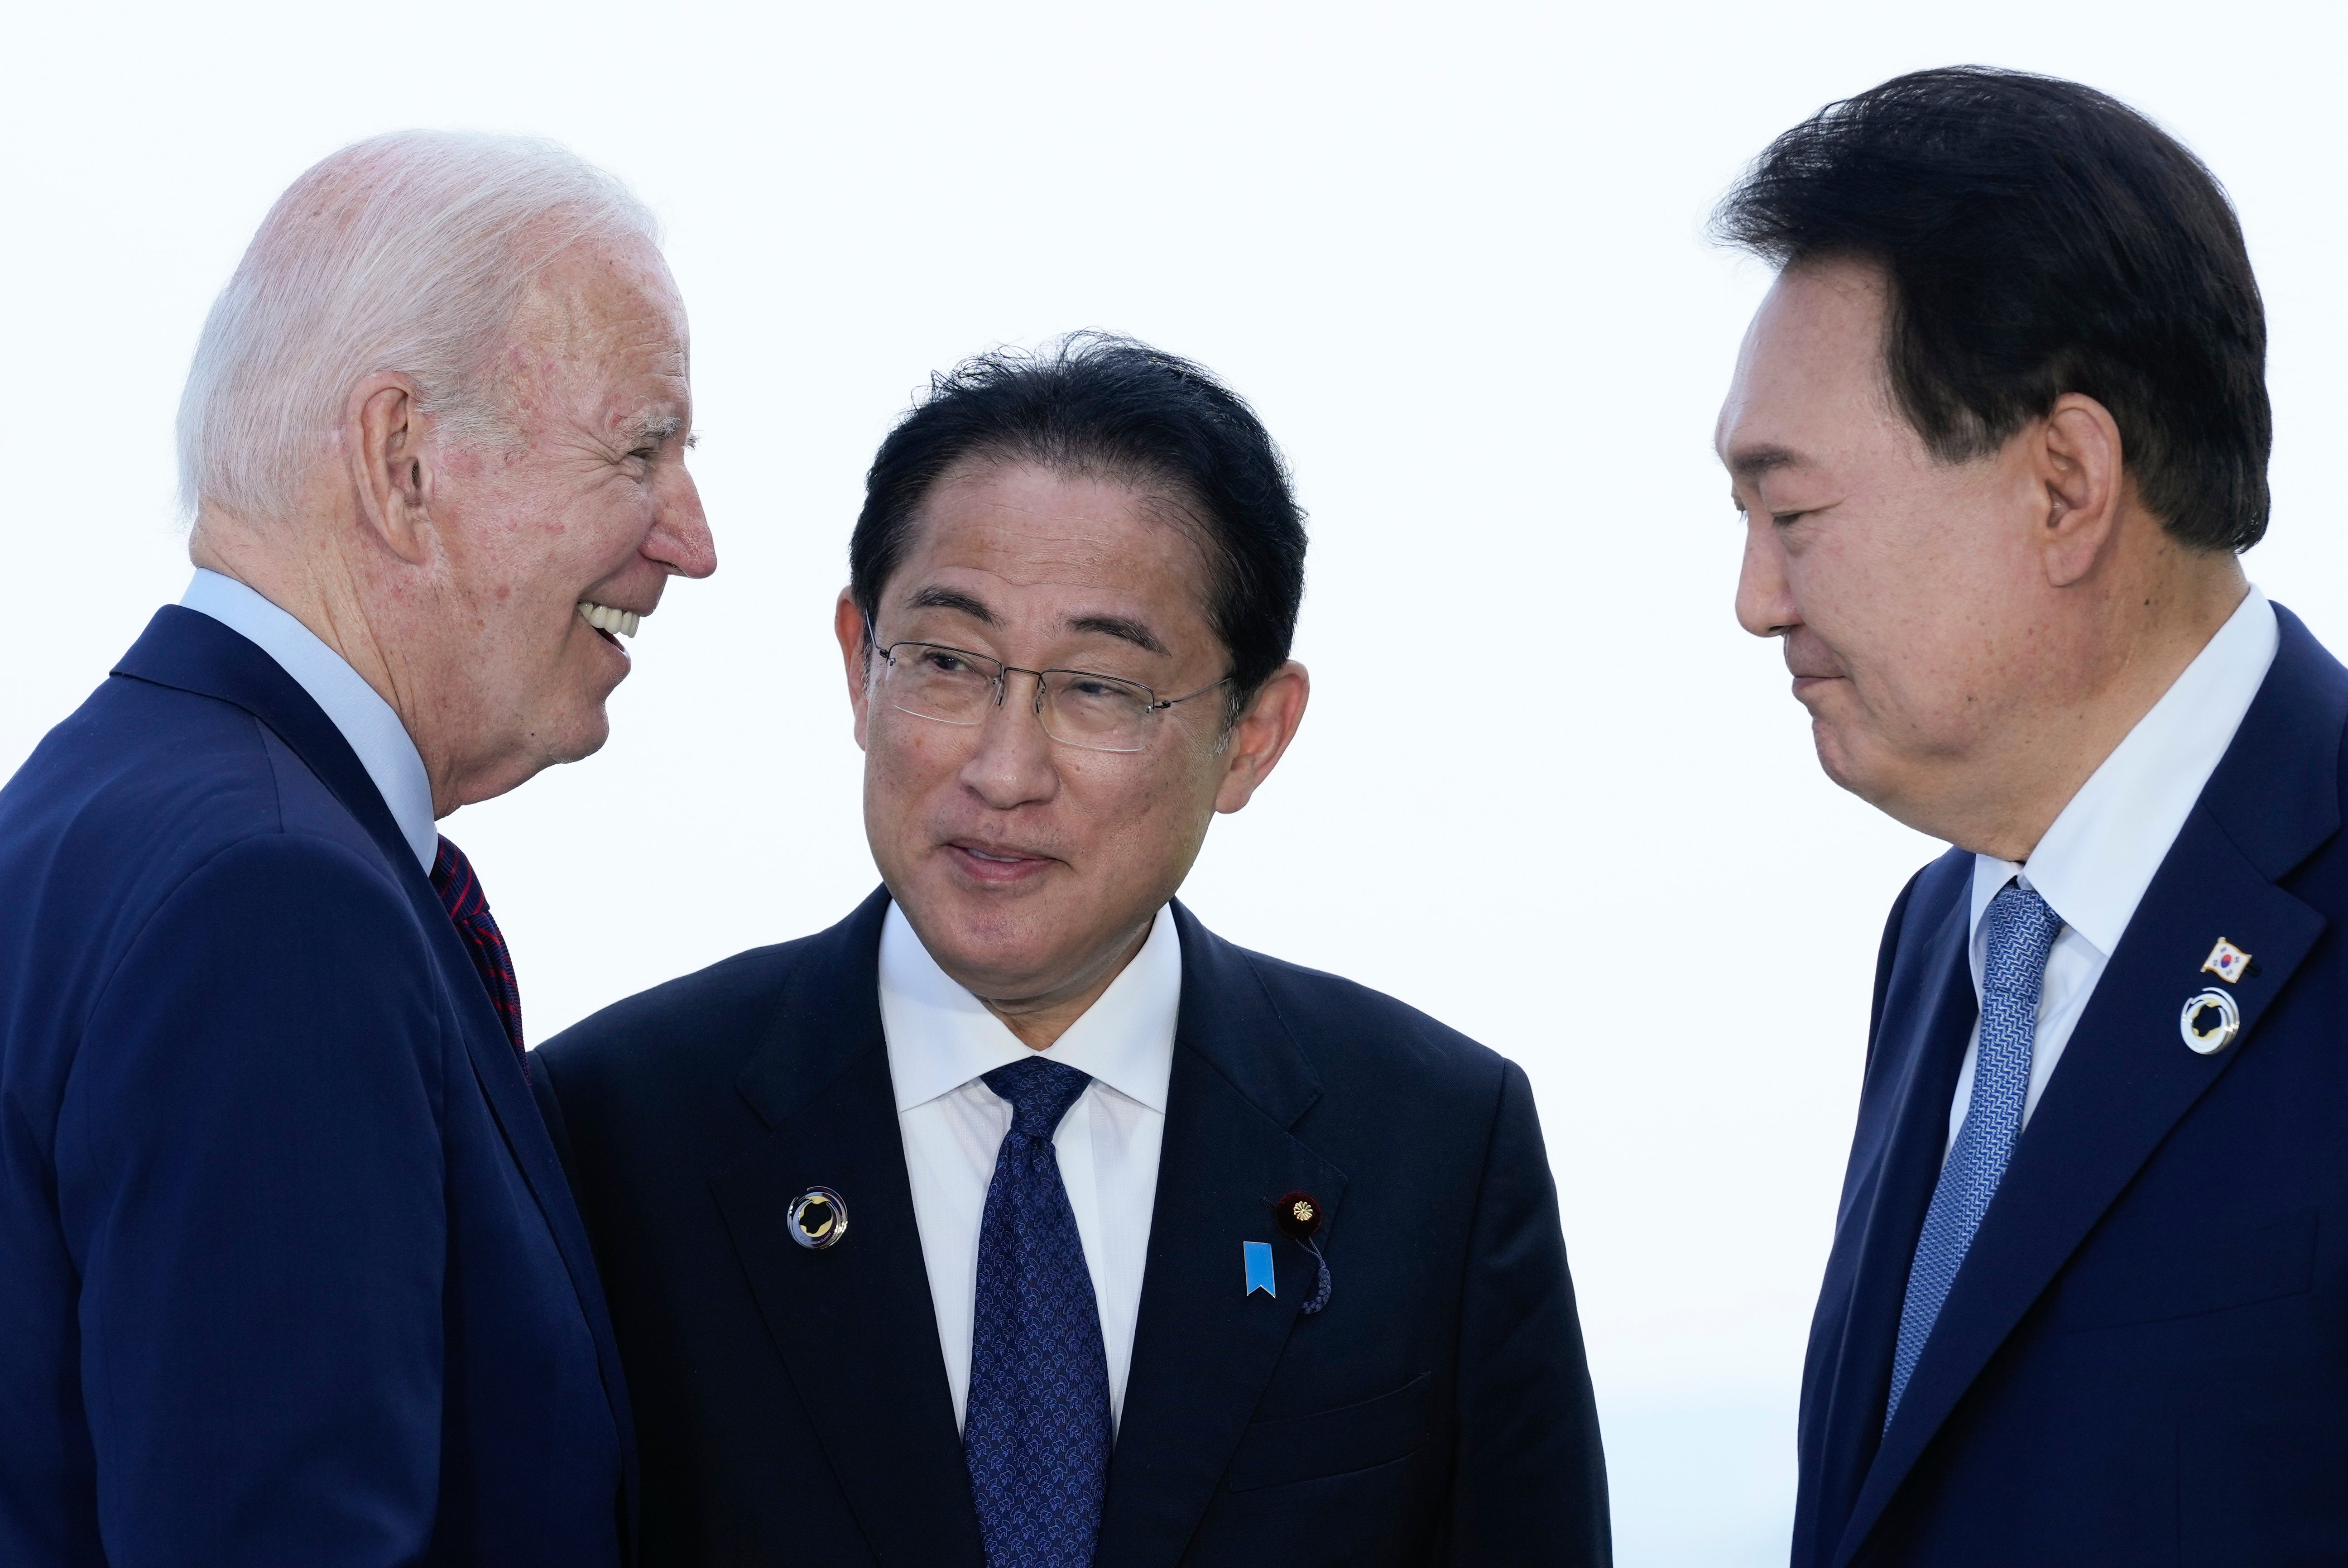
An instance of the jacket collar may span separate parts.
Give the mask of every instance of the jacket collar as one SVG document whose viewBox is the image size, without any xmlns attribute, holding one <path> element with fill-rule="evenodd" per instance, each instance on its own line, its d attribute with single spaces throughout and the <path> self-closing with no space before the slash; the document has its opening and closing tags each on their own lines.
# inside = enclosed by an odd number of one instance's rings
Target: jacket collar
<svg viewBox="0 0 2348 1568">
<path fill-rule="evenodd" d="M 398 869 L 417 868 L 417 856 L 351 745 L 314 698 L 262 648 L 209 614 L 171 604 L 159 609 L 141 635 L 110 673 L 226 702 L 252 715 L 276 734 L 324 784 Z"/>
<path fill-rule="evenodd" d="M 2348 722 L 2348 675 L 2293 615 L 2277 605 L 2280 645 L 2265 683 L 2151 883 L 2106 969 L 1981 1225 L 1856 1501 L 1833 1562 L 1847 1565 L 1973 1381 L 2173 1127 L 2245 1051 L 2259 1048 L 2258 1024 L 2327 925 L 2324 916 L 2277 884 L 2340 829 L 2338 759 Z M 2255 954 L 2258 965 L 2231 987 L 2242 1021 L 2235 1044 L 2215 1056 L 2198 1056 L 2178 1039 L 2178 1015 L 2187 998 L 2214 982 L 2200 967 L 2219 935 Z M 1865 1268 L 1879 1281 L 1903 1280 L 1923 1209 L 1915 1203 L 1913 1222 L 1876 1232 Z M 1907 1105 L 1901 1121 L 1946 1121 L 1946 1089 L 1936 1102 Z M 1897 1317 L 1900 1295 L 1879 1288 L 1859 1308 Z"/>
</svg>

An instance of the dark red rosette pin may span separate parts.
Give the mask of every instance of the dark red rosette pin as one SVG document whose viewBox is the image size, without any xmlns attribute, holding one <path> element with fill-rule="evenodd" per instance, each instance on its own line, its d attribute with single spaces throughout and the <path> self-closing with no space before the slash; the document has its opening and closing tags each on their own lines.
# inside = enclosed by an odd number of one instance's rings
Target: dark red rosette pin
<svg viewBox="0 0 2348 1568">
<path fill-rule="evenodd" d="M 1330 1271 L 1318 1237 L 1324 1225 L 1325 1212 L 1318 1198 L 1298 1190 L 1283 1195 L 1272 1203 L 1274 1229 L 1306 1249 L 1315 1259 L 1317 1267 L 1316 1287 L 1312 1296 L 1300 1308 L 1303 1315 L 1318 1314 L 1327 1304 L 1331 1288 Z"/>
</svg>

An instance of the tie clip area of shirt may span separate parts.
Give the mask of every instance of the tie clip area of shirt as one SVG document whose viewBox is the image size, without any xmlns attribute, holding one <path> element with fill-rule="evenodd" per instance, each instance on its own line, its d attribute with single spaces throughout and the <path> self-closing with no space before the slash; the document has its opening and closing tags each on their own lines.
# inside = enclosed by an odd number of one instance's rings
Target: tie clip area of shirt
<svg viewBox="0 0 2348 1568">
<path fill-rule="evenodd" d="M 2208 1056 L 2222 1052 L 2235 1040 L 2240 1030 L 2240 1010 L 2231 991 L 2219 986 L 2206 987 L 2187 999 L 2179 1017 L 2180 1035 L 2185 1044 L 2197 1054 Z M 2215 975 L 2229 986 L 2239 984 L 2251 967 L 2252 954 L 2220 936 L 2199 971 Z"/>
</svg>

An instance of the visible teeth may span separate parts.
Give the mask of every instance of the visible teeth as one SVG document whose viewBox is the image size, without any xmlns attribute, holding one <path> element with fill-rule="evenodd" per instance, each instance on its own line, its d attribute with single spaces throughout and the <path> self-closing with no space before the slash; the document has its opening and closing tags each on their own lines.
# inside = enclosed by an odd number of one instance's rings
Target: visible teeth
<svg viewBox="0 0 2348 1568">
<path fill-rule="evenodd" d="M 642 619 L 639 614 L 590 602 L 579 602 L 577 609 L 582 617 L 597 629 L 632 637 L 636 634 Z"/>
</svg>

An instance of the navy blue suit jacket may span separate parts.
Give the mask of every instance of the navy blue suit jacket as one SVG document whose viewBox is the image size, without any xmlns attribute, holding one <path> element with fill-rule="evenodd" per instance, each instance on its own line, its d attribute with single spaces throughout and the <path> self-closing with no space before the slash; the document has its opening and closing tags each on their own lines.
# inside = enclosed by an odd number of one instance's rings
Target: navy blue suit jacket
<svg viewBox="0 0 2348 1568">
<path fill-rule="evenodd" d="M 2253 1565 L 2348 1563 L 2348 842 L 2343 824 L 2348 673 L 2280 608 L 2281 646 L 2265 682 L 2110 958 L 1974 1239 L 1888 1432 L 1880 1432 L 1905 1281 L 1946 1140 L 1950 1105 L 1976 1007 L 1966 953 L 1972 856 L 1954 851 L 1918 874 L 1894 907 L 1882 944 L 1865 1084 L 1831 1256 L 1810 1339 L 1801 1415 L 1795 1568 L 2001 1564 Z M 2237 985 L 2241 1034 L 2220 1054 L 2198 1056 L 2180 1038 L 2186 998 L 2221 981 L 2200 967 L 2220 936 L 2255 955 Z"/>
<path fill-rule="evenodd" d="M 1388 997 L 1223 944 L 1177 904 L 1184 973 L 1161 1159 L 1130 1377 L 1098 1542 L 1099 1568 L 1480 1563 L 1588 1565 L 1609 1560 L 1602 1461 L 1555 1199 L 1527 1079 L 1515 1066 Z M 888 899 L 879 892 L 842 923 L 813 938 L 748 953 L 613 1006 L 547 1044 L 535 1086 L 565 1152 L 604 1274 L 640 1418 L 644 1467 L 644 1559 L 648 1565 L 819 1564 L 979 1568 L 983 1559 L 915 1221 L 878 1005 L 877 951 Z M 1323 1201 L 1334 1294 L 1317 1316 L 1299 1314 L 1315 1276 L 1311 1256 L 1272 1229 L 1271 1200 L 1300 1188 Z M 851 1228 L 835 1249 L 810 1253 L 787 1239 L 785 1206 L 819 1182 L 844 1195 Z M 1277 1296 L 1245 1294 L 1242 1241 L 1274 1243 Z"/>
<path fill-rule="evenodd" d="M 519 1065 L 453 925 L 359 761 L 323 712 L 265 654 L 209 616 L 163 608 L 108 682 L 45 740 L 0 794 L 0 1561 L 14 1568 L 470 1563 L 593 1568 L 623 1562 L 631 1460 L 619 1367 L 582 1232 Z"/>
</svg>

